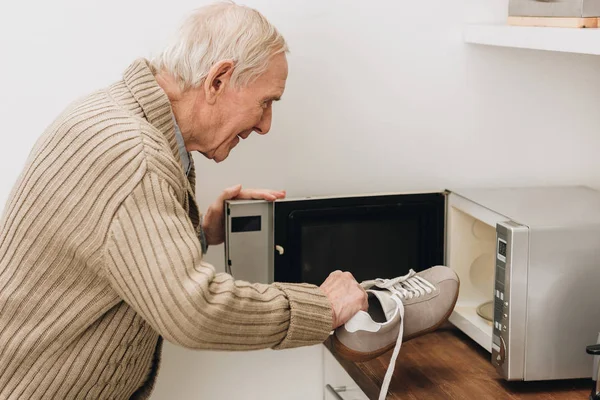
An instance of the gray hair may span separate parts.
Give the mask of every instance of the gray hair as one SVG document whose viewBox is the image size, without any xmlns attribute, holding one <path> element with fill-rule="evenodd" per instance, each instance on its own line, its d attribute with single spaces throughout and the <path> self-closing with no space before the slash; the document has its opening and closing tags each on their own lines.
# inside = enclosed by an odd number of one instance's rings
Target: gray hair
<svg viewBox="0 0 600 400">
<path fill-rule="evenodd" d="M 234 60 L 235 66 L 232 75 L 232 84 L 236 87 L 245 87 L 265 71 L 271 58 L 277 54 L 289 51 L 284 38 L 278 31 L 264 16 L 254 9 L 231 2 L 223 2 L 210 5 L 197 9 L 185 20 L 174 39 L 158 56 L 151 60 L 152 67 L 157 71 L 164 71 L 174 76 L 183 88 L 198 87 L 203 83 L 211 67 L 222 60 Z"/>
</svg>

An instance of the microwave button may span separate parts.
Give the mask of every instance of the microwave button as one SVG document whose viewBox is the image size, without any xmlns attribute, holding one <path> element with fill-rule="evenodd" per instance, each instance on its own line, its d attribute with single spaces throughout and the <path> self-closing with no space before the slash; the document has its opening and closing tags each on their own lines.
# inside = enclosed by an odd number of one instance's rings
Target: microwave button
<svg viewBox="0 0 600 400">
<path fill-rule="evenodd" d="M 504 293 L 502 292 L 500 292 L 500 300 L 502 300 L 503 302 L 504 298 Z"/>
<path fill-rule="evenodd" d="M 507 331 L 507 327 L 505 324 L 502 329 L 505 333 Z"/>
<path fill-rule="evenodd" d="M 509 303 L 506 301 L 505 303 L 504 301 L 504 306 L 507 307 L 508 307 Z"/>
<path fill-rule="evenodd" d="M 506 354 L 506 347 L 505 342 L 503 338 L 500 338 L 500 349 L 495 359 L 497 365 L 500 366 L 504 363 Z"/>
</svg>

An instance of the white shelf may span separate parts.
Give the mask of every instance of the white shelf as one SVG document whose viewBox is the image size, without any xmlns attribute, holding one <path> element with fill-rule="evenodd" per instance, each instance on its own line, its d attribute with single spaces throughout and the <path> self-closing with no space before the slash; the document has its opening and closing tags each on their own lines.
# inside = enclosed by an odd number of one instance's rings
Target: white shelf
<svg viewBox="0 0 600 400">
<path fill-rule="evenodd" d="M 464 32 L 464 39 L 466 43 L 528 49 L 587 54 L 600 55 L 600 29 L 590 29 L 530 27 L 522 27 L 502 25 L 466 25 Z"/>
<path fill-rule="evenodd" d="M 491 353 L 492 338 L 493 330 L 493 324 L 479 316 L 476 310 L 478 306 L 468 303 L 466 304 L 458 302 L 455 308 L 449 319 L 450 322 L 477 342 L 478 344 Z"/>
</svg>

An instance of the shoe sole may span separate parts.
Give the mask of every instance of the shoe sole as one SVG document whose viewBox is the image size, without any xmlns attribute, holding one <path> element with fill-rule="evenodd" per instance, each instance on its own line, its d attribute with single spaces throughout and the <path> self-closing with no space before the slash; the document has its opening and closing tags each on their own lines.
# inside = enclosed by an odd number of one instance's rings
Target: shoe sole
<svg viewBox="0 0 600 400">
<path fill-rule="evenodd" d="M 363 362 L 371 360 L 380 356 L 392 349 L 397 344 L 393 342 L 383 348 L 369 352 L 362 352 L 350 349 L 342 343 L 339 340 L 334 334 L 332 340 L 333 347 L 337 354 L 338 354 L 345 359 L 354 362 Z M 413 339 L 435 331 L 448 320 L 456 305 L 460 288 L 460 280 L 458 280 L 458 284 L 457 293 L 453 302 L 452 306 L 447 314 L 435 325 L 422 331 L 416 332 L 403 338 L 403 343 L 407 342 Z"/>
</svg>

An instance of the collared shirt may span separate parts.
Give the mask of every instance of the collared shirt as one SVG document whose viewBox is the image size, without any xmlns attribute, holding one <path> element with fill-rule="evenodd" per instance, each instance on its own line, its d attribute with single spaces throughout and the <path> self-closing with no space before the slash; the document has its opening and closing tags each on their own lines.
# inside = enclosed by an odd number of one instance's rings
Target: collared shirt
<svg viewBox="0 0 600 400">
<path fill-rule="evenodd" d="M 191 154 L 187 151 L 183 137 L 180 129 L 174 117 L 173 118 L 175 135 L 178 146 L 180 156 L 183 169 L 187 177 L 191 169 Z M 201 245 L 202 254 L 206 254 L 208 248 L 208 244 L 206 243 L 206 239 L 203 228 L 202 229 L 203 216 L 200 216 L 200 228 L 199 237 Z"/>
<path fill-rule="evenodd" d="M 180 129 L 176 121 L 173 117 L 175 134 L 178 145 L 179 152 L 183 168 L 186 175 L 190 175 L 189 174 L 191 167 L 191 160 L 190 162 L 191 157 L 190 153 L 186 151 L 185 143 Z"/>
</svg>

